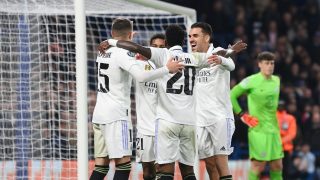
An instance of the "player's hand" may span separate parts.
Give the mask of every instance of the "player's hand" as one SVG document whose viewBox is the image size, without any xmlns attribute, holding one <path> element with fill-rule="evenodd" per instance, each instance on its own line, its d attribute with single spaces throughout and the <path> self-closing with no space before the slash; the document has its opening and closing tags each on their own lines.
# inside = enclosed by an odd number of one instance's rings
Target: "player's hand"
<svg viewBox="0 0 320 180">
<path fill-rule="evenodd" d="M 231 46 L 229 48 L 233 50 L 234 51 L 236 52 L 234 53 L 238 53 L 246 49 L 247 48 L 247 44 L 243 42 L 241 41 L 243 40 L 241 40 L 237 42 Z"/>
<path fill-rule="evenodd" d="M 240 117 L 242 121 L 242 122 L 249 126 L 250 127 L 254 127 L 258 125 L 258 120 L 257 118 L 252 116 L 247 113 L 245 113 Z"/>
<path fill-rule="evenodd" d="M 208 64 L 217 65 L 222 63 L 222 61 L 220 57 L 216 54 L 214 54 L 208 57 L 208 62 L 207 60 Z"/>
<path fill-rule="evenodd" d="M 184 68 L 184 63 L 183 65 L 182 60 L 177 61 L 173 60 L 175 59 L 171 57 L 168 61 L 166 65 L 169 70 L 170 73 L 174 73 L 181 72 Z"/>
<path fill-rule="evenodd" d="M 110 46 L 107 40 L 103 41 L 98 45 L 98 50 L 100 54 L 105 54 L 105 50 L 107 50 Z"/>
</svg>

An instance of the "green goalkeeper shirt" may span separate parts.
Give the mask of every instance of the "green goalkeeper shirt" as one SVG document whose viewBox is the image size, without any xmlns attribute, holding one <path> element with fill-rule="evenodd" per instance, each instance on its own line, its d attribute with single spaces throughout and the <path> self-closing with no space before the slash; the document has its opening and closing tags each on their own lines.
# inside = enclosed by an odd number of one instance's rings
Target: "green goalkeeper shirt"
<svg viewBox="0 0 320 180">
<path fill-rule="evenodd" d="M 248 102 L 248 106 L 249 114 L 257 118 L 258 118 L 259 123 L 256 127 L 248 129 L 250 131 L 256 131 L 268 133 L 279 133 L 279 129 L 278 124 L 276 117 L 276 113 L 278 104 L 280 89 L 280 81 L 279 77 L 273 75 L 270 79 L 266 79 L 261 73 L 257 73 L 250 76 L 244 79 L 237 85 L 232 89 L 231 94 L 231 99 L 233 107 L 235 113 L 240 113 L 242 110 L 238 102 L 237 98 L 243 94 L 247 93 Z"/>
</svg>

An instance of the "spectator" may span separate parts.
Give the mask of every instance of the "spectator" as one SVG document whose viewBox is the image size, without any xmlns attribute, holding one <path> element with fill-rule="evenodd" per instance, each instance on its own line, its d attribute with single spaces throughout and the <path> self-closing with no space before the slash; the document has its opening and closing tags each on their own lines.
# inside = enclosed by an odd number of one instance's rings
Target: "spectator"
<svg viewBox="0 0 320 180">
<path fill-rule="evenodd" d="M 295 158 L 294 162 L 294 166 L 297 168 L 298 172 L 297 176 L 298 175 L 301 178 L 307 180 L 314 180 L 315 166 L 315 155 L 311 152 L 310 151 L 310 145 L 306 143 L 304 143 L 301 148 L 300 152 L 298 152 L 298 154 L 297 158 Z"/>
<path fill-rule="evenodd" d="M 284 180 L 289 179 L 289 169 L 292 162 L 291 162 L 293 150 L 294 148 L 293 141 L 295 137 L 297 132 L 296 119 L 292 115 L 287 113 L 286 110 L 286 105 L 284 101 L 280 99 L 278 106 L 277 117 L 279 125 L 281 138 L 283 147 L 284 154 L 283 163 L 283 178 Z"/>
</svg>

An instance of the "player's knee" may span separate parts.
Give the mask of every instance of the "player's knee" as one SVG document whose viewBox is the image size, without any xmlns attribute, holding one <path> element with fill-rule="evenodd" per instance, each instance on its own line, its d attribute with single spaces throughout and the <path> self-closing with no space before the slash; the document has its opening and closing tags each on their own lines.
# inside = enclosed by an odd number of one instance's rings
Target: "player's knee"
<svg viewBox="0 0 320 180">
<path fill-rule="evenodd" d="M 128 162 L 132 161 L 131 160 L 130 158 L 132 157 L 128 156 L 125 156 L 121 158 L 114 159 L 115 161 L 116 166 L 118 164 L 122 164 Z"/>
<path fill-rule="evenodd" d="M 171 164 L 159 164 L 157 170 L 157 172 L 166 173 L 174 173 L 174 163 L 169 163 Z"/>
<path fill-rule="evenodd" d="M 273 171 L 279 171 L 283 169 L 283 166 L 282 161 L 274 161 L 276 162 L 271 162 L 270 165 L 270 170 Z"/>
<path fill-rule="evenodd" d="M 208 169 L 210 169 L 215 170 L 217 167 L 216 163 L 214 158 L 213 157 L 211 158 L 205 159 L 206 167 Z"/>
<path fill-rule="evenodd" d="M 97 165 L 104 166 L 109 165 L 109 159 L 106 157 L 96 157 L 95 160 L 95 164 Z"/>
<path fill-rule="evenodd" d="M 179 163 L 179 165 L 181 172 L 182 176 L 184 177 L 191 174 L 194 174 L 193 166 L 191 166 L 181 163 Z"/>
</svg>

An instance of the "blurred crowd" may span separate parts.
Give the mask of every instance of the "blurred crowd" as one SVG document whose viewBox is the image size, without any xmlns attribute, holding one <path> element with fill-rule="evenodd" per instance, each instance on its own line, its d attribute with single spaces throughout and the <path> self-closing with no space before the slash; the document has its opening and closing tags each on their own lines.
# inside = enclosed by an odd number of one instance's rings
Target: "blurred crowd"
<svg viewBox="0 0 320 180">
<path fill-rule="evenodd" d="M 220 0 L 204 0 L 200 1 L 186 0 L 165 0 L 168 2 L 175 3 L 184 6 L 195 8 L 197 12 L 198 21 L 203 21 L 208 23 L 212 26 L 214 33 L 213 45 L 225 47 L 240 39 L 248 43 L 248 49 L 235 58 L 236 68 L 231 77 L 232 86 L 240 81 L 245 77 L 257 71 L 257 66 L 256 55 L 262 51 L 272 51 L 277 55 L 276 70 L 275 74 L 281 76 L 281 99 L 287 102 L 286 108 L 288 113 L 292 114 L 296 118 L 297 124 L 297 136 L 294 142 L 295 147 L 293 167 L 296 167 L 298 173 L 300 168 L 302 172 L 307 171 L 316 172 L 317 168 L 320 172 L 320 58 L 320 1 L 316 0 L 267 0 L 263 1 L 257 0 L 228 0 L 224 1 Z M 233 143 L 237 147 L 232 158 L 247 158 L 247 137 L 246 128 L 238 121 Z M 316 159 L 313 163 L 316 167 L 304 167 L 309 164 L 304 162 L 304 165 L 299 165 L 303 156 L 307 152 L 312 154 Z M 308 162 L 312 161 L 308 154 Z"/>
</svg>

